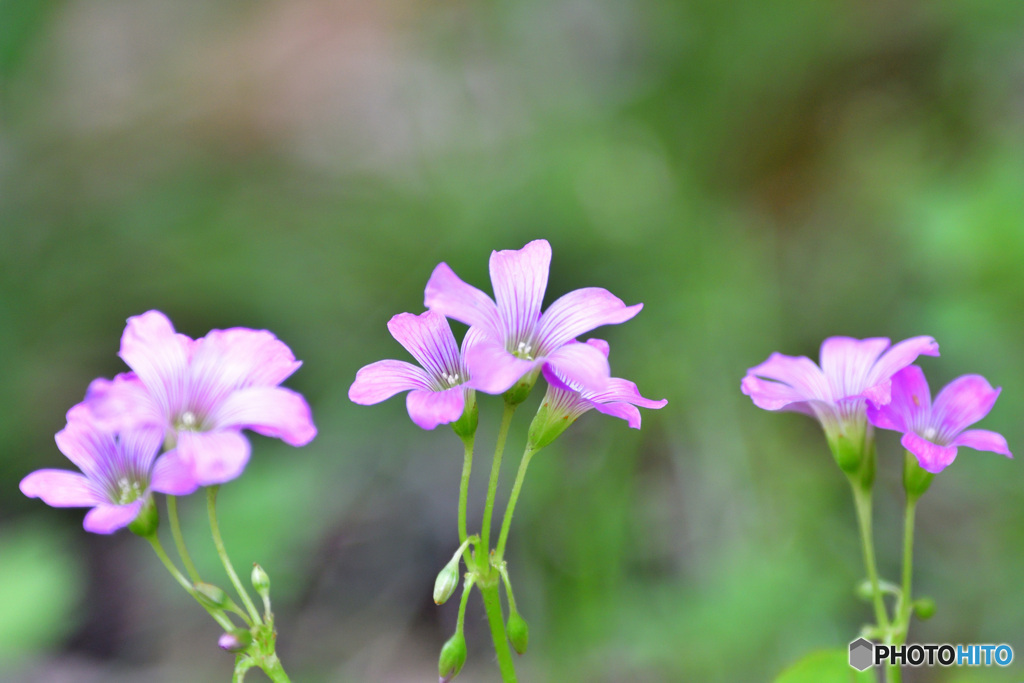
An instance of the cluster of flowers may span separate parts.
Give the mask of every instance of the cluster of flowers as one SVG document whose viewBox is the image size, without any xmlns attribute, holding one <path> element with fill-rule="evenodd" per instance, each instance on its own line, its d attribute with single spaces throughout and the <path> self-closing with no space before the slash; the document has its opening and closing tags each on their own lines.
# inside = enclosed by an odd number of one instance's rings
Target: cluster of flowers
<svg viewBox="0 0 1024 683">
<path fill-rule="evenodd" d="M 889 348 L 891 340 L 884 338 L 854 339 L 846 337 L 831 337 L 823 342 L 820 353 L 820 367 L 806 357 L 795 357 L 774 353 L 763 363 L 749 369 L 741 384 L 742 390 L 759 408 L 802 412 L 817 418 L 841 467 L 851 451 L 858 456 L 873 427 L 902 432 L 902 446 L 915 456 L 921 468 L 932 474 L 940 472 L 953 462 L 960 446 L 1012 456 L 1004 437 L 992 431 L 966 428 L 988 415 L 1002 389 L 994 388 L 981 375 L 964 375 L 952 381 L 933 399 L 922 369 L 912 364 L 920 355 L 939 356 L 938 345 L 931 337 L 920 336 L 905 340 Z"/>
<path fill-rule="evenodd" d="M 109 380 L 100 377 L 90 384 L 85 399 L 67 412 L 67 426 L 55 436 L 58 447 L 82 472 L 48 469 L 34 471 L 20 482 L 22 492 L 56 507 L 89 507 L 83 526 L 90 532 L 107 534 L 132 524 L 151 500 L 152 492 L 186 496 L 200 487 L 222 484 L 241 475 L 250 457 L 250 444 L 241 431 L 246 428 L 296 446 L 306 445 L 316 434 L 309 407 L 302 396 L 278 385 L 301 366 L 288 347 L 269 332 L 240 328 L 212 331 L 205 337 L 195 340 L 176 332 L 168 318 L 157 310 L 130 318 L 122 337 L 119 355 L 132 370 Z"/>
<path fill-rule="evenodd" d="M 637 407 L 660 408 L 667 402 L 643 398 L 634 383 L 610 376 L 608 343 L 594 338 L 580 343 L 575 338 L 600 326 L 628 321 L 641 310 L 642 304 L 629 306 L 603 288 L 584 288 L 569 292 L 541 311 L 549 273 L 551 248 L 547 240 L 534 240 L 519 250 L 492 251 L 489 266 L 495 299 L 461 280 L 446 263 L 438 264 L 424 289 L 426 312 L 419 315 L 400 313 L 387 323 L 392 336 L 420 363 L 420 367 L 398 360 L 382 360 L 360 368 L 348 394 L 352 402 L 368 406 L 407 390 L 407 409 L 413 422 L 426 430 L 457 421 L 476 404 L 474 391 L 500 395 L 521 386 L 528 391 L 541 372 L 549 385 L 544 402 L 550 412 L 545 428 L 531 429 L 531 440 L 538 449 L 551 441 L 579 416 L 591 409 L 626 420 L 631 427 L 640 428 L 641 418 Z M 446 318 L 470 325 L 459 349 Z"/>
</svg>

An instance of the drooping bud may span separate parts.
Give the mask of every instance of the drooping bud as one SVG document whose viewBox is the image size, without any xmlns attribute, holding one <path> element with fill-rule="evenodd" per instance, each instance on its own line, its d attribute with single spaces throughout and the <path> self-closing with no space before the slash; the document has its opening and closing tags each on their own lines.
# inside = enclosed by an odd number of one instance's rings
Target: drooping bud
<svg viewBox="0 0 1024 683">
<path fill-rule="evenodd" d="M 517 653 L 522 655 L 526 652 L 528 643 L 529 631 L 526 621 L 521 617 L 517 611 L 512 611 L 508 619 L 506 627 L 507 635 L 510 642 Z"/>
<path fill-rule="evenodd" d="M 270 579 L 268 575 L 259 564 L 254 563 L 251 575 L 251 582 L 253 587 L 260 596 L 265 598 L 269 596 L 270 584 Z"/>
<path fill-rule="evenodd" d="M 461 632 L 457 632 L 443 645 L 439 659 L 439 675 L 443 683 L 450 681 L 460 672 L 465 662 L 467 654 L 467 650 L 464 637 Z"/>
<path fill-rule="evenodd" d="M 933 599 L 929 597 L 921 597 L 914 601 L 912 605 L 915 613 L 921 620 L 926 620 L 934 616 L 936 609 L 936 605 Z"/>
<path fill-rule="evenodd" d="M 934 474 L 925 470 L 919 465 L 916 457 L 909 451 L 905 451 L 904 457 L 903 482 L 908 499 L 916 500 L 928 490 L 934 478 Z"/>
<path fill-rule="evenodd" d="M 149 537 L 156 533 L 159 525 L 159 514 L 152 496 L 147 495 L 146 499 L 136 518 L 128 526 L 129 530 L 136 535 L 145 538 Z"/>
<path fill-rule="evenodd" d="M 223 633 L 218 640 L 218 646 L 225 651 L 235 653 L 243 651 L 249 647 L 253 639 L 251 632 L 245 629 L 237 629 L 232 631 Z"/>
<path fill-rule="evenodd" d="M 224 590 L 215 585 L 200 581 L 193 584 L 197 599 L 206 606 L 216 609 L 226 609 L 230 607 L 231 602 Z"/>
<path fill-rule="evenodd" d="M 444 604 L 453 594 L 459 583 L 459 562 L 460 558 L 457 554 L 438 574 L 435 583 L 433 594 L 434 603 L 439 605 Z"/>
</svg>

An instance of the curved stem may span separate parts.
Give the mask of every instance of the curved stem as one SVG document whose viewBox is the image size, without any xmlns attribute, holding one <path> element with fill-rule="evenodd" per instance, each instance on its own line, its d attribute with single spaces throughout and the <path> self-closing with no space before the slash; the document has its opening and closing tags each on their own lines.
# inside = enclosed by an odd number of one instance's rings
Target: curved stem
<svg viewBox="0 0 1024 683">
<path fill-rule="evenodd" d="M 254 624 L 262 623 L 259 615 L 252 600 L 239 579 L 227 554 L 220 532 L 216 514 L 216 495 L 220 486 L 212 486 L 207 489 L 207 504 L 213 539 L 219 556 L 228 576 L 242 600 Z"/>
<path fill-rule="evenodd" d="M 183 535 L 181 530 L 177 507 L 177 497 L 172 495 L 167 495 L 166 498 L 172 536 L 174 540 L 178 553 L 190 578 L 195 582 L 201 581 L 200 576 L 186 548 Z"/>
<path fill-rule="evenodd" d="M 475 436 L 463 437 L 464 451 L 464 459 L 460 485 L 459 498 L 458 521 L 458 529 L 460 544 L 465 542 L 468 536 L 467 527 L 467 509 L 468 489 L 472 465 Z"/>
<path fill-rule="evenodd" d="M 522 457 L 517 474 L 504 515 L 502 525 L 496 550 L 496 559 L 500 562 L 503 557 L 514 509 L 522 486 L 529 463 L 533 456 L 540 449 L 532 449 L 527 447 Z"/>
<path fill-rule="evenodd" d="M 516 409 L 516 405 L 506 402 L 504 408 L 493 460 L 483 517 L 480 552 L 482 553 L 482 558 L 477 558 L 482 567 L 487 565 L 488 559 L 491 523 L 503 452 L 512 417 Z"/>
<path fill-rule="evenodd" d="M 260 663 L 261 668 L 274 683 L 290 683 L 290 679 L 284 669 L 280 661 L 275 653 L 271 653 L 263 657 Z"/>
<path fill-rule="evenodd" d="M 155 533 L 146 537 L 158 557 L 175 580 L 194 598 L 202 605 L 225 631 L 230 631 L 235 628 L 233 624 L 222 611 L 214 609 L 205 605 L 198 598 L 192 584 L 173 563 L 166 553 L 156 534 Z"/>
<path fill-rule="evenodd" d="M 481 584 L 480 588 L 494 644 L 503 683 L 517 683 L 517 679 L 506 634 L 499 593 L 498 582 L 493 582 L 486 586 Z"/>
<path fill-rule="evenodd" d="M 880 589 L 873 544 L 872 523 L 872 498 L 870 490 L 866 490 L 856 485 L 852 485 L 866 571 L 872 588 L 872 597 L 875 615 L 878 626 L 884 630 L 889 630 L 889 621 Z"/>
</svg>

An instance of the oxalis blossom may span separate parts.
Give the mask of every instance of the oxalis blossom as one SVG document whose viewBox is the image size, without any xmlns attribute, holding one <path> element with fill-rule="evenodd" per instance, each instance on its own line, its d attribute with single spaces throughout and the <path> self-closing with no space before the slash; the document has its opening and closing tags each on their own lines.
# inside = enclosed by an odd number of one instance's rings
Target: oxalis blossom
<svg viewBox="0 0 1024 683">
<path fill-rule="evenodd" d="M 505 392 L 524 376 L 534 376 L 546 364 L 561 375 L 591 390 L 601 391 L 610 375 L 607 359 L 594 347 L 584 344 L 568 344 L 575 338 L 599 326 L 626 322 L 641 310 L 642 304 L 628 306 L 603 288 L 586 288 L 572 291 L 559 298 L 542 314 L 541 308 L 549 273 L 551 248 L 547 240 L 535 240 L 516 251 L 494 251 L 490 258 L 490 273 L 495 299 L 461 280 L 446 263 L 440 263 L 433 272 L 425 289 L 425 305 L 430 309 L 478 329 L 482 338 L 467 351 L 466 360 L 475 388 L 494 394 Z"/>
<path fill-rule="evenodd" d="M 529 432 L 529 446 L 535 450 L 548 445 L 581 415 L 593 409 L 599 412 L 626 420 L 630 428 L 639 429 L 641 425 L 641 414 L 636 406 L 658 410 L 667 404 L 667 400 L 653 400 L 642 397 L 635 383 L 621 378 L 610 378 L 602 391 L 591 391 L 549 367 L 545 367 L 542 372 L 549 386 Z M 589 339 L 585 343 L 600 352 L 606 359 L 609 354 L 609 344 L 601 339 Z M 579 344 L 574 341 L 569 344 Z"/>
<path fill-rule="evenodd" d="M 395 315 L 388 323 L 389 332 L 415 359 L 422 367 L 400 360 L 381 360 L 361 368 L 349 390 L 349 399 L 358 404 L 369 405 L 379 403 L 402 391 L 409 391 L 406 400 L 408 413 L 415 424 L 425 429 L 433 429 L 439 425 L 455 422 L 463 415 L 467 400 L 472 400 L 469 374 L 463 355 L 467 346 L 471 345 L 476 333 L 467 333 L 461 354 L 446 318 L 438 312 L 428 311 L 422 314 L 402 313 Z"/>
<path fill-rule="evenodd" d="M 795 357 L 774 353 L 763 363 L 749 369 L 741 384 L 741 389 L 758 407 L 768 410 L 785 410 L 801 412 L 816 417 L 822 426 L 833 452 L 844 468 L 858 464 L 868 436 L 867 430 L 866 403 L 881 407 L 891 401 L 891 378 L 897 372 L 912 363 L 920 355 L 939 356 L 938 345 L 932 337 L 918 336 L 900 342 L 890 348 L 890 340 L 886 338 L 855 339 L 847 337 L 830 337 L 823 342 L 820 352 L 821 367 L 806 357 Z"/>
<path fill-rule="evenodd" d="M 91 507 L 84 520 L 83 528 L 94 533 L 109 534 L 132 523 L 149 500 L 152 491 L 184 496 L 198 488 L 190 469 L 168 456 L 158 456 L 164 435 L 159 428 L 145 427 L 116 433 L 98 426 L 81 404 L 68 412 L 68 425 L 54 437 L 59 449 L 82 473 L 56 469 L 41 469 L 28 475 L 20 482 L 20 489 L 26 496 L 39 498 L 52 507 Z"/>
<path fill-rule="evenodd" d="M 881 407 L 869 406 L 867 416 L 871 423 L 878 428 L 903 432 L 901 440 L 902 446 L 915 456 L 922 469 L 934 474 L 940 472 L 955 460 L 959 445 L 1012 457 L 1005 438 L 996 432 L 978 429 L 964 431 L 967 427 L 984 418 L 993 407 L 1002 388 L 993 388 L 985 378 L 979 375 L 964 375 L 954 380 L 941 390 L 933 403 L 929 386 L 921 368 L 915 365 L 903 369 L 892 378 L 891 403 Z"/>
<path fill-rule="evenodd" d="M 241 433 L 243 428 L 281 439 L 292 446 L 304 446 L 317 435 L 309 407 L 302 395 L 278 385 L 301 366 L 288 347 L 268 331 L 237 328 L 214 330 L 198 340 L 176 333 L 168 317 L 155 310 L 130 318 L 121 339 L 120 356 L 132 370 L 111 380 L 97 379 L 90 385 L 85 402 L 100 423 L 117 426 L 155 425 L 161 429 L 168 452 L 164 457 L 191 469 L 198 484 L 206 486 L 224 483 L 239 476 L 250 458 L 250 441 Z"/>
</svg>

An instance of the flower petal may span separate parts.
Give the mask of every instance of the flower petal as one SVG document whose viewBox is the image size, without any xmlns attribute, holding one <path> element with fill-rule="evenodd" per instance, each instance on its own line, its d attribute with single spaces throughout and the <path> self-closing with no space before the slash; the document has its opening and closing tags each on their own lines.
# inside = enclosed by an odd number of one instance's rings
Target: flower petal
<svg viewBox="0 0 1024 683">
<path fill-rule="evenodd" d="M 466 352 L 466 362 L 471 378 L 466 386 L 491 394 L 501 394 L 510 388 L 522 377 L 533 370 L 542 361 L 539 359 L 531 361 L 518 358 L 504 349 L 506 348 L 489 336 L 472 345 Z"/>
<path fill-rule="evenodd" d="M 956 459 L 957 451 L 957 446 L 940 446 L 919 436 L 913 432 L 906 432 L 901 439 L 902 446 L 915 455 L 921 467 L 930 473 L 939 473 Z"/>
<path fill-rule="evenodd" d="M 548 279 L 551 257 L 551 246 L 546 240 L 540 239 L 529 242 L 521 250 L 510 250 L 492 251 L 489 263 L 490 275 L 499 314 L 504 325 L 506 341 L 517 342 L 530 338 L 541 315 L 541 308 Z"/>
<path fill-rule="evenodd" d="M 914 362 L 920 355 L 939 356 L 939 347 L 936 341 L 930 336 L 918 336 L 901 341 L 893 346 L 881 356 L 871 369 L 867 379 L 867 385 L 862 393 L 869 399 L 880 405 L 886 403 L 889 395 L 888 382 L 895 373 Z"/>
<path fill-rule="evenodd" d="M 181 405 L 187 389 L 188 362 L 193 342 L 189 337 L 176 333 L 169 319 L 160 311 L 152 310 L 140 315 L 129 318 L 122 337 L 119 355 L 132 369 L 148 389 L 164 414 L 169 415 Z"/>
<path fill-rule="evenodd" d="M 120 505 L 106 503 L 99 505 L 86 514 L 83 525 L 86 530 L 94 533 L 109 534 L 127 526 L 136 518 L 145 501 L 141 499 L 128 504 Z"/>
<path fill-rule="evenodd" d="M 592 407 L 599 412 L 625 420 L 630 428 L 637 429 L 641 428 L 642 419 L 640 411 L 633 404 L 622 402 L 612 402 L 603 404 L 598 403 L 594 403 Z"/>
<path fill-rule="evenodd" d="M 157 492 L 179 496 L 187 495 L 195 491 L 198 487 L 192 465 L 182 457 L 176 448 L 168 452 L 158 458 L 154 465 L 150 479 L 150 489 Z"/>
<path fill-rule="evenodd" d="M 106 481 L 110 466 L 117 458 L 117 448 L 112 431 L 102 429 L 97 425 L 84 417 L 89 411 L 72 409 L 69 413 L 71 419 L 65 427 L 54 436 L 59 450 L 91 480 L 95 482 Z"/>
<path fill-rule="evenodd" d="M 90 383 L 84 401 L 72 408 L 68 415 L 69 423 L 72 418 L 72 411 L 88 411 L 91 419 L 103 428 L 118 431 L 145 425 L 167 426 L 167 417 L 160 405 L 134 372 L 120 373 L 111 380 L 97 378 Z"/>
<path fill-rule="evenodd" d="M 610 369 L 607 357 L 602 353 L 601 349 L 589 344 L 581 343 L 570 343 L 562 346 L 547 356 L 547 361 L 557 375 L 566 380 L 573 382 L 585 391 L 598 392 L 605 390 L 610 377 Z"/>
<path fill-rule="evenodd" d="M 540 320 L 538 338 L 540 347 L 544 353 L 551 352 L 574 338 L 603 325 L 618 324 L 631 319 L 642 309 L 643 304 L 627 306 L 618 298 L 605 289 L 593 287 L 574 290 L 564 295 L 551 304 Z"/>
<path fill-rule="evenodd" d="M 465 389 L 461 387 L 454 387 L 444 391 L 414 390 L 407 395 L 407 409 L 413 422 L 423 429 L 431 430 L 439 425 L 454 422 L 460 418 L 464 410 L 464 399 Z"/>
<path fill-rule="evenodd" d="M 426 307 L 468 325 L 485 327 L 493 336 L 502 337 L 501 322 L 496 303 L 482 291 L 462 281 L 447 264 L 441 263 L 434 270 L 426 286 L 424 302 Z"/>
<path fill-rule="evenodd" d="M 23 494 L 32 498 L 39 498 L 52 507 L 90 507 L 107 502 L 106 497 L 100 494 L 93 483 L 81 474 L 65 470 L 51 469 L 42 469 L 31 473 L 21 480 L 19 487 Z"/>
<path fill-rule="evenodd" d="M 195 341 L 188 369 L 190 408 L 205 413 L 210 411 L 233 390 L 253 386 L 276 386 L 292 374 L 301 366 L 301 362 L 296 360 L 290 348 L 269 331 L 244 328 L 232 328 L 224 330 L 212 330 L 205 336 Z"/>
<path fill-rule="evenodd" d="M 947 440 L 952 440 L 962 430 L 980 420 L 990 412 L 1001 390 L 993 388 L 985 378 L 979 375 L 966 375 L 953 380 L 940 391 L 933 404 L 931 426 L 938 430 Z"/>
<path fill-rule="evenodd" d="M 962 432 L 952 443 L 953 446 L 965 446 L 976 450 L 989 451 L 1008 456 L 1012 458 L 1012 454 L 1009 449 L 1005 438 L 1000 434 L 992 431 L 991 430 L 970 430 Z"/>
<path fill-rule="evenodd" d="M 396 360 L 382 360 L 363 367 L 358 372 L 348 394 L 350 400 L 361 405 L 372 405 L 383 401 L 400 392 L 415 389 L 430 389 L 431 379 L 425 370 L 410 363 Z"/>
<path fill-rule="evenodd" d="M 869 401 L 867 407 L 868 419 L 875 427 L 904 432 L 922 430 L 927 427 L 931 412 L 931 399 L 929 386 L 920 367 L 912 364 L 892 376 L 890 392 L 891 401 L 879 408 Z"/>
<path fill-rule="evenodd" d="M 388 328 L 392 335 L 420 364 L 433 379 L 454 373 L 458 373 L 461 367 L 459 349 L 447 320 L 441 313 L 429 310 L 420 315 L 401 313 L 394 316 L 388 323 Z"/>
<path fill-rule="evenodd" d="M 197 482 L 201 486 L 222 484 L 239 476 L 245 468 L 250 456 L 250 443 L 239 431 L 226 431 L 202 432 L 182 431 L 178 433 L 177 450 L 183 460 L 191 465 Z"/>
<path fill-rule="evenodd" d="M 822 343 L 820 354 L 821 368 L 831 387 L 833 400 L 837 400 L 860 395 L 871 386 L 869 379 L 872 368 L 878 358 L 889 345 L 891 340 L 884 338 L 872 338 L 861 340 L 848 337 L 829 337 Z"/>
<path fill-rule="evenodd" d="M 805 412 L 809 411 L 808 407 L 796 405 L 812 400 L 816 400 L 828 403 L 832 403 L 832 394 L 829 383 L 821 369 L 807 357 L 794 357 L 775 352 L 766 361 L 749 369 L 741 384 L 741 391 L 750 397 L 758 407 L 768 410 L 795 409 Z"/>
<path fill-rule="evenodd" d="M 301 395 L 287 388 L 274 386 L 255 386 L 233 391 L 219 406 L 212 419 L 217 429 L 238 429 L 247 428 L 264 435 L 281 439 L 292 446 L 301 446 L 310 442 L 317 434 L 308 404 Z"/>
</svg>

